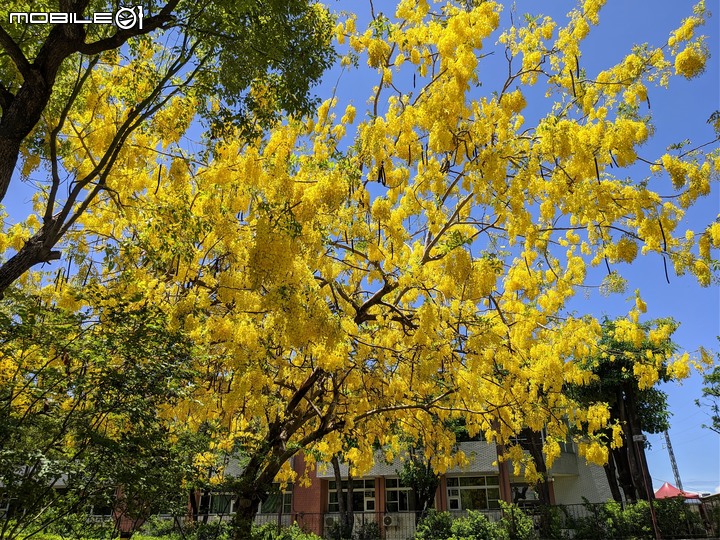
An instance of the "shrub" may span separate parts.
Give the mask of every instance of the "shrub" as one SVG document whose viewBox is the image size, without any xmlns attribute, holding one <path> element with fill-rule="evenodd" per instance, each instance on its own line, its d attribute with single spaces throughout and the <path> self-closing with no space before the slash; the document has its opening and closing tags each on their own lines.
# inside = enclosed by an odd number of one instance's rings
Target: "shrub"
<svg viewBox="0 0 720 540">
<path fill-rule="evenodd" d="M 253 527 L 252 540 L 322 540 L 318 536 L 310 532 L 306 532 L 299 526 L 296 523 L 289 527 L 278 529 L 277 525 L 273 523 L 267 523 L 261 526 Z"/>
<path fill-rule="evenodd" d="M 459 518 L 454 520 L 451 526 L 452 540 L 497 540 L 499 531 L 497 525 L 487 519 L 487 517 L 480 512 L 474 511 L 468 511 L 467 517 Z"/>
<path fill-rule="evenodd" d="M 231 536 L 230 523 L 227 521 L 212 521 L 207 523 L 194 523 L 184 531 L 184 538 L 188 540 L 229 540 Z"/>
<path fill-rule="evenodd" d="M 173 540 L 179 535 L 174 520 L 168 519 L 163 519 L 156 516 L 153 516 L 142 525 L 138 531 L 139 534 L 145 537 L 155 537 L 166 538 L 169 540 Z M 136 534 L 132 538 L 142 538 Z"/>
<path fill-rule="evenodd" d="M 702 519 L 699 513 L 699 505 L 694 509 L 682 499 L 678 498 L 673 498 L 655 501 L 656 515 L 658 526 L 663 535 L 669 537 L 678 537 L 682 536 L 691 537 L 704 536 L 706 532 Z"/>
<path fill-rule="evenodd" d="M 114 522 L 110 520 L 100 522 L 88 520 L 88 515 L 84 513 L 68 514 L 49 525 L 41 532 L 30 536 L 33 539 L 44 540 L 63 539 L 109 539 L 116 535 Z M 32 531 L 28 527 L 23 534 L 28 534 Z"/>
<path fill-rule="evenodd" d="M 355 536 L 356 540 L 381 540 L 381 533 L 379 525 L 376 522 L 370 521 L 364 523 L 358 527 L 356 525 L 356 529 Z"/>
<path fill-rule="evenodd" d="M 535 530 L 533 519 L 522 511 L 518 506 L 500 501 L 500 504 L 503 511 L 503 516 L 500 522 L 499 530 L 500 532 L 499 539 L 518 540 L 533 540 L 537 539 L 537 534 Z"/>
<path fill-rule="evenodd" d="M 453 517 L 447 512 L 438 512 L 432 509 L 425 518 L 418 524 L 414 538 L 417 540 L 447 540 L 452 534 Z"/>
</svg>

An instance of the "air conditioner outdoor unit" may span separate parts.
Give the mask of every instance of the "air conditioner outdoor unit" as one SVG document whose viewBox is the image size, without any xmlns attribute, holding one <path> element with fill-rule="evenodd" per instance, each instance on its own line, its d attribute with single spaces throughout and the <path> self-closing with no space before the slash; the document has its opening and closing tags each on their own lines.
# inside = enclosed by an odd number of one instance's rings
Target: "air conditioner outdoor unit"
<svg viewBox="0 0 720 540">
<path fill-rule="evenodd" d="M 396 516 L 390 515 L 385 515 L 383 519 L 383 525 L 386 527 L 390 527 L 395 526 L 398 524 L 398 520 Z"/>
<path fill-rule="evenodd" d="M 325 519 L 325 527 L 331 527 L 336 523 L 336 519 L 334 517 L 330 516 L 326 516 Z"/>
</svg>

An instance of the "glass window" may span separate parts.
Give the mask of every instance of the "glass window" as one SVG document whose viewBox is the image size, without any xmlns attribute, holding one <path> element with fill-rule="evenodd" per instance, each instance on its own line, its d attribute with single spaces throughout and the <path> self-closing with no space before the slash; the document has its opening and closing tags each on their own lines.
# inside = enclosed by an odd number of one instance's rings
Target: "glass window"
<svg viewBox="0 0 720 540">
<path fill-rule="evenodd" d="M 511 483 L 511 491 L 514 505 L 516 504 L 522 507 L 537 504 L 539 503 L 539 497 L 531 485 L 523 482 L 519 482 L 517 483 Z"/>
<path fill-rule="evenodd" d="M 375 484 L 374 480 L 353 480 L 353 496 L 352 503 L 354 511 L 375 511 Z M 328 511 L 329 513 L 339 512 L 339 505 L 336 485 L 336 481 L 329 481 L 329 488 Z M 347 482 L 343 482 L 343 490 L 347 489 Z"/>
<path fill-rule="evenodd" d="M 8 512 L 9 509 L 9 505 L 10 501 L 8 495 L 5 493 L 0 492 L 0 518 L 4 518 Z"/>
<path fill-rule="evenodd" d="M 234 496 L 230 494 L 212 494 L 210 499 L 209 512 L 211 514 L 223 515 L 232 513 L 234 509 Z"/>
<path fill-rule="evenodd" d="M 499 477 L 495 476 L 476 476 L 472 477 L 447 478 L 448 492 L 448 505 L 450 510 L 486 510 L 499 508 Z"/>
<path fill-rule="evenodd" d="M 385 480 L 386 492 L 386 512 L 402 512 L 414 510 L 414 498 L 412 495 L 412 488 L 402 484 L 399 479 L 389 478 Z"/>
<path fill-rule="evenodd" d="M 279 488 L 279 484 L 273 484 L 274 491 L 269 492 L 267 499 L 260 505 L 259 513 L 276 514 L 280 513 L 284 514 L 288 514 L 292 512 L 292 484 L 289 484 L 283 492 L 280 492 Z"/>
</svg>

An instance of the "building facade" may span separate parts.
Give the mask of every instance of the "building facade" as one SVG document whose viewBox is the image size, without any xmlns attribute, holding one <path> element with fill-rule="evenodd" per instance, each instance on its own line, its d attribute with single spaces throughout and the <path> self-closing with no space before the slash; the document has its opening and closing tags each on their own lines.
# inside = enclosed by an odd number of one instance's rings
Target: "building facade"
<svg viewBox="0 0 720 540">
<path fill-rule="evenodd" d="M 523 478 L 512 476 L 512 465 L 499 462 L 497 446 L 483 441 L 459 443 L 459 449 L 465 453 L 469 462 L 467 466 L 452 469 L 442 476 L 435 495 L 434 506 L 437 510 L 460 514 L 470 510 L 482 511 L 492 519 L 500 519 L 500 500 L 528 507 L 539 503 L 538 496 Z M 353 510 L 357 527 L 369 522 L 377 523 L 387 539 L 405 538 L 415 530 L 415 511 L 411 489 L 402 483 L 399 473 L 403 465 L 400 457 L 388 464 L 380 453 L 374 466 L 363 478 L 353 478 Z M 285 525 L 296 522 L 306 529 L 322 535 L 340 519 L 337 486 L 332 467 L 325 465 L 315 465 L 306 471 L 306 464 L 302 456 L 297 456 L 292 464 L 299 476 L 306 473 L 311 482 L 309 486 L 293 485 L 285 493 L 272 495 L 258 516 L 258 523 L 275 522 Z M 568 443 L 548 474 L 551 504 L 581 504 L 584 498 L 592 503 L 609 501 L 612 497 L 603 468 L 588 464 L 576 454 L 574 445 Z M 341 465 L 342 480 L 347 483 L 347 467 Z"/>
</svg>

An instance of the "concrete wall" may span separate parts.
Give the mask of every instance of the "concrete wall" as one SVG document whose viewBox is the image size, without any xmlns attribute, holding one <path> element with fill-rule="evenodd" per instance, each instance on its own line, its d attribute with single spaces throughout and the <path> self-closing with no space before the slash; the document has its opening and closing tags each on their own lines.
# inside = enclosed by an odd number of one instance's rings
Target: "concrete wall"
<svg viewBox="0 0 720 540">
<path fill-rule="evenodd" d="M 554 477 L 554 491 L 557 504 L 581 504 L 584 496 L 590 503 L 600 503 L 613 499 L 604 470 L 601 466 L 587 464 L 582 458 L 578 458 L 578 475 L 566 476 L 560 475 Z"/>
</svg>

